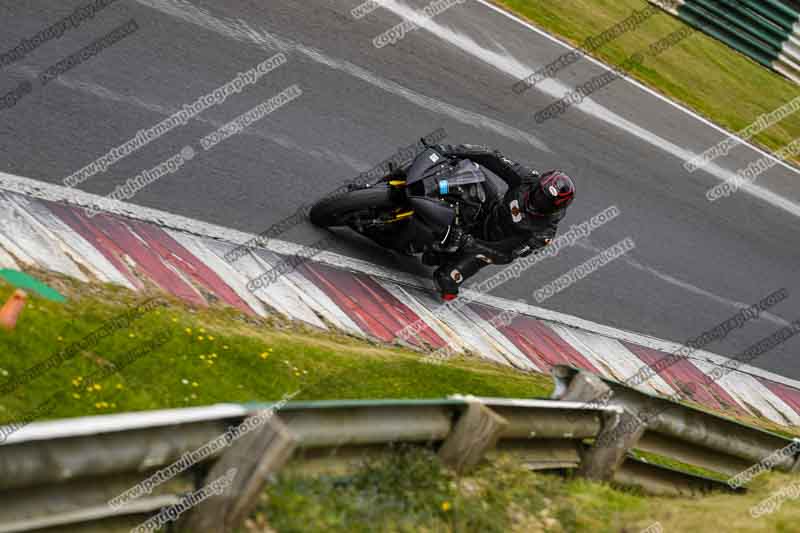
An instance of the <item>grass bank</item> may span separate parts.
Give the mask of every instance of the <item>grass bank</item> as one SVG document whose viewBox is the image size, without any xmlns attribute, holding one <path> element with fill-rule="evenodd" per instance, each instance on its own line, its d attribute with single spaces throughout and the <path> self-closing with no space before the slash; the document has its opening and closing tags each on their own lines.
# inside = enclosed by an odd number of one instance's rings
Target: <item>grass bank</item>
<svg viewBox="0 0 800 533">
<path fill-rule="evenodd" d="M 205 405 L 221 402 L 273 401 L 299 389 L 295 400 L 444 397 L 455 393 L 494 396 L 525 397 L 548 396 L 551 386 L 548 376 L 526 375 L 472 358 L 457 358 L 445 365 L 424 364 L 421 354 L 398 347 L 386 346 L 334 332 L 324 332 L 275 317 L 264 319 L 249 317 L 229 308 L 194 309 L 160 294 L 142 295 L 111 285 L 86 285 L 67 278 L 37 273 L 69 298 L 64 305 L 33 297 L 23 312 L 15 332 L 0 332 L 0 424 L 29 419 L 48 419 L 141 410 Z M 157 297 L 165 303 L 116 328 L 102 329 L 150 297 Z M 12 293 L 12 287 L 0 284 L 0 299 L 4 300 Z M 51 368 L 24 374 L 48 361 L 58 362 Z M 58 353 L 76 353 L 60 362 Z M 93 340 L 92 333 L 104 331 Z"/>
<path fill-rule="evenodd" d="M 800 518 L 800 505 L 788 498 L 771 514 L 757 518 L 751 517 L 749 509 L 775 492 L 797 483 L 797 477 L 773 473 L 756 478 L 747 494 L 735 496 L 715 493 L 699 498 L 652 497 L 633 489 L 620 489 L 609 485 L 527 471 L 514 458 L 502 456 L 492 464 L 485 464 L 469 475 L 459 478 L 445 468 L 432 453 L 421 449 L 410 449 L 391 457 L 368 460 L 347 474 L 309 475 L 289 472 L 282 474 L 263 495 L 258 510 L 247 522 L 242 532 L 277 531 L 281 533 L 320 532 L 450 532 L 477 533 L 534 532 L 638 533 L 657 522 L 665 532 L 795 532 Z"/>
</svg>

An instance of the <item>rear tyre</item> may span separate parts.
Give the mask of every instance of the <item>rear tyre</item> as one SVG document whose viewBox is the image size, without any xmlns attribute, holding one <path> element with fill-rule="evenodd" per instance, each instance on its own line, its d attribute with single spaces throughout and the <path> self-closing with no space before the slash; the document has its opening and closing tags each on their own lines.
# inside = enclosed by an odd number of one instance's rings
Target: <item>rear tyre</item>
<svg viewBox="0 0 800 533">
<path fill-rule="evenodd" d="M 351 191 L 338 195 L 320 200 L 311 209 L 309 215 L 311 223 L 321 227 L 348 226 L 350 222 L 360 214 L 367 215 L 372 212 L 393 207 L 393 202 L 391 196 L 391 190 L 388 184 L 380 183 L 371 187 Z"/>
</svg>

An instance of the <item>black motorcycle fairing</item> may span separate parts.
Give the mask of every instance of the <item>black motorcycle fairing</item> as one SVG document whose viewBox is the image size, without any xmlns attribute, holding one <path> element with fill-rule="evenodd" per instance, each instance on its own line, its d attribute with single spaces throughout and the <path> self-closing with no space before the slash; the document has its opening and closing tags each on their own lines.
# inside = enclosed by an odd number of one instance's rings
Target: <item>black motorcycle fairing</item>
<svg viewBox="0 0 800 533">
<path fill-rule="evenodd" d="M 376 224 L 374 220 L 353 229 L 371 238 L 382 246 L 400 250 L 406 253 L 412 248 L 421 251 L 434 241 L 439 241 L 454 231 L 469 232 L 481 229 L 480 221 L 487 203 L 492 201 L 505 183 L 485 168 L 468 159 L 447 157 L 431 146 L 415 158 L 404 170 L 405 184 L 392 185 L 393 213 L 386 213 L 389 219 L 398 209 L 411 210 L 414 215 L 407 220 L 391 221 L 384 224 Z"/>
<path fill-rule="evenodd" d="M 435 232 L 443 235 L 453 223 L 455 219 L 455 212 L 450 205 L 440 200 L 418 196 L 412 196 L 408 199 L 415 216 L 417 216 Z"/>
<path fill-rule="evenodd" d="M 418 155 L 406 172 L 406 183 L 408 187 L 420 181 L 431 174 L 430 170 L 435 167 L 448 163 L 450 160 L 431 147 Z"/>
</svg>

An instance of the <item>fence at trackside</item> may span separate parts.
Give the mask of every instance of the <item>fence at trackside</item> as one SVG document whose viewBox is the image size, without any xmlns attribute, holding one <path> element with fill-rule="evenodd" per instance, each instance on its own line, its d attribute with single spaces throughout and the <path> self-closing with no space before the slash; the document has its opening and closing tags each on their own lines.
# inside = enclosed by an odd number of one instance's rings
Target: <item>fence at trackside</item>
<svg viewBox="0 0 800 533">
<path fill-rule="evenodd" d="M 573 471 L 584 477 L 640 487 L 655 494 L 694 495 L 712 490 L 739 491 L 748 480 L 741 476 L 783 450 L 791 450 L 770 462 L 768 467 L 795 472 L 800 459 L 793 440 L 603 380 L 583 371 L 564 366 L 554 368 L 556 400 L 540 400 L 458 397 L 440 400 L 404 400 L 283 402 L 276 404 L 223 404 L 206 407 L 99 416 L 28 424 L 11 434 L 0 449 L 0 533 L 96 526 L 107 532 L 158 519 L 177 519 L 178 531 L 233 531 L 253 510 L 268 478 L 282 469 L 318 472 L 345 468 L 367 455 L 394 453 L 399 443 L 432 447 L 447 466 L 462 472 L 502 452 L 511 454 L 531 470 Z M 638 450 L 719 473 L 718 480 L 655 464 L 639 457 Z M 205 501 L 196 494 L 226 477 L 232 486 Z M 646 420 L 643 428 L 629 424 L 632 415 Z M 234 435 L 220 448 L 208 445 Z M 650 409 L 653 416 L 641 416 L 644 409 Z M 740 483 L 729 482 L 738 473 Z"/>
<path fill-rule="evenodd" d="M 653 4 L 676 16 L 689 25 L 717 39 L 762 65 L 779 73 L 800 85 L 800 12 L 796 3 L 785 0 L 648 0 Z"/>
<path fill-rule="evenodd" d="M 593 453 L 608 453 L 615 443 L 624 443 L 626 448 L 655 454 L 723 475 L 731 487 L 739 487 L 766 469 L 776 469 L 787 472 L 800 472 L 800 439 L 792 439 L 686 405 L 674 399 L 646 394 L 632 387 L 566 365 L 557 365 L 551 370 L 556 383 L 553 397 L 564 400 L 581 402 L 588 406 L 617 407 L 622 413 L 608 433 L 599 437 Z"/>
</svg>

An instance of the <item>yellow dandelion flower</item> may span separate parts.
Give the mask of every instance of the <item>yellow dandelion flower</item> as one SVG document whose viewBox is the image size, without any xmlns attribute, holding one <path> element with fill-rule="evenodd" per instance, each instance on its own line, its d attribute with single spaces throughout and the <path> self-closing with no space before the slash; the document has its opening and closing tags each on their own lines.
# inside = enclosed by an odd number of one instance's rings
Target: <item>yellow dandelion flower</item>
<svg viewBox="0 0 800 533">
<path fill-rule="evenodd" d="M 266 352 L 262 352 L 260 355 L 261 358 L 264 359 L 268 359 L 266 358 L 270 355 Z"/>
<path fill-rule="evenodd" d="M 218 358 L 218 357 L 217 353 L 212 353 L 210 357 L 215 359 Z"/>
<path fill-rule="evenodd" d="M 228 350 L 229 349 L 228 345 L 223 345 L 223 349 L 226 350 Z"/>
<path fill-rule="evenodd" d="M 204 340 L 204 337 L 203 336 L 199 336 L 198 335 L 197 340 L 202 341 Z"/>
<path fill-rule="evenodd" d="M 72 383 L 72 385 L 76 387 L 80 386 L 80 382 L 76 379 L 73 379 L 71 383 Z"/>
<path fill-rule="evenodd" d="M 214 365 L 215 363 L 216 362 L 212 360 L 208 360 L 207 363 L 210 365 Z"/>
<path fill-rule="evenodd" d="M 102 390 L 102 385 L 98 384 L 94 384 L 93 387 L 96 391 Z"/>
<path fill-rule="evenodd" d="M 172 318 L 172 322 L 178 322 L 178 319 L 174 317 Z"/>
<path fill-rule="evenodd" d="M 186 329 L 185 327 L 185 332 L 188 334 L 192 334 L 192 329 L 187 327 Z"/>
<path fill-rule="evenodd" d="M 205 358 L 205 355 L 200 355 L 199 358 L 203 360 L 205 360 L 206 356 Z"/>
<path fill-rule="evenodd" d="M 208 338 L 208 340 L 213 341 L 215 338 L 213 336 L 209 335 Z"/>
<path fill-rule="evenodd" d="M 268 350 L 269 352 L 273 352 L 274 350 L 273 348 L 269 348 Z"/>
<path fill-rule="evenodd" d="M 205 333 L 206 331 L 205 329 L 201 327 L 200 329 L 199 327 L 199 332 L 201 333 Z"/>
<path fill-rule="evenodd" d="M 76 393 L 73 393 L 72 396 L 74 399 L 79 399 L 81 398 L 80 394 Z"/>
<path fill-rule="evenodd" d="M 116 385 L 116 389 L 121 390 L 124 388 L 124 385 L 120 383 Z"/>
<path fill-rule="evenodd" d="M 100 402 L 96 402 L 98 403 L 95 403 L 95 407 L 96 409 L 100 409 L 102 406 Z"/>
<path fill-rule="evenodd" d="M 58 336 L 57 339 L 59 341 L 63 341 L 63 337 L 62 336 Z"/>
<path fill-rule="evenodd" d="M 87 387 L 86 391 L 89 392 L 93 392 L 93 388 L 90 386 L 88 387 Z"/>
<path fill-rule="evenodd" d="M 192 382 L 192 386 L 195 387 L 199 387 L 199 384 L 196 382 Z"/>
<path fill-rule="evenodd" d="M 444 501 L 441 505 L 442 510 L 446 512 L 450 510 L 451 509 L 451 505 L 450 502 L 446 501 Z"/>
<path fill-rule="evenodd" d="M 135 334 L 133 333 L 129 333 L 129 337 L 132 338 L 136 337 L 135 336 Z"/>
</svg>

